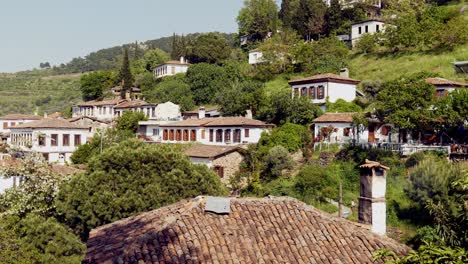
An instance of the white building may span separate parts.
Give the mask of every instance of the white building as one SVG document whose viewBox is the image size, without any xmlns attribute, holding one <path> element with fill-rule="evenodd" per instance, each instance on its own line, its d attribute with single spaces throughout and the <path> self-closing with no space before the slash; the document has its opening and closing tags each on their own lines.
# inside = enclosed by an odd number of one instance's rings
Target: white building
<svg viewBox="0 0 468 264">
<path fill-rule="evenodd" d="M 208 107 L 202 107 L 204 106 L 200 107 L 196 110 L 188 111 L 186 111 L 182 113 L 182 117 L 184 120 L 187 119 L 196 119 L 200 118 L 200 114 L 201 115 L 205 117 L 220 117 L 221 115 L 220 111 L 219 113 L 219 108 L 218 106 Z"/>
<path fill-rule="evenodd" d="M 373 20 L 368 20 L 352 24 L 351 29 L 351 43 L 353 48 L 355 47 L 358 40 L 365 34 L 373 34 L 384 30 L 385 24 L 384 22 L 380 20 L 372 19 Z"/>
<path fill-rule="evenodd" d="M 161 78 L 167 76 L 175 75 L 181 73 L 186 73 L 188 69 L 191 64 L 187 62 L 184 58 L 185 57 L 181 57 L 179 61 L 169 61 L 163 64 L 159 65 L 153 69 L 153 74 L 154 74 L 156 78 Z"/>
<path fill-rule="evenodd" d="M 36 115 L 16 114 L 10 114 L 0 117 L 0 134 L 6 133 L 10 132 L 10 131 L 9 127 L 13 127 L 21 124 L 39 120 L 41 119 L 41 117 Z"/>
<path fill-rule="evenodd" d="M 140 126 L 139 130 L 142 137 L 154 142 L 169 143 L 183 143 L 196 142 L 207 145 L 219 145 L 223 146 L 238 145 L 256 143 L 259 141 L 262 132 L 266 131 L 274 125 L 264 123 L 264 122 L 243 117 L 229 117 L 208 118 L 190 119 L 177 122 L 167 122 L 152 125 L 140 122 Z"/>
<path fill-rule="evenodd" d="M 249 51 L 249 64 L 253 65 L 256 64 L 264 62 L 263 58 L 262 60 L 263 54 L 263 52 L 257 49 Z"/>
<path fill-rule="evenodd" d="M 328 101 L 332 103 L 336 102 L 339 98 L 349 102 L 353 101 L 356 97 L 357 90 L 356 85 L 361 81 L 330 73 L 325 73 L 306 78 L 289 81 L 291 88 L 291 93 L 292 97 L 307 97 L 315 104 L 324 105 Z"/>
<path fill-rule="evenodd" d="M 382 1 L 380 0 L 373 0 L 372 2 L 368 0 L 340 0 L 340 5 L 341 3 L 342 8 L 350 8 L 354 7 L 355 4 L 361 3 L 365 3 L 378 8 L 382 8 Z M 329 6 L 331 5 L 331 0 L 324 0 L 324 1 L 328 7 Z"/>
<path fill-rule="evenodd" d="M 437 77 L 435 78 L 427 78 L 426 81 L 427 82 L 432 85 L 436 87 L 436 96 L 440 98 L 446 96 L 448 93 L 453 91 L 458 88 L 468 88 L 468 83 L 453 81 L 442 78 Z"/>
<path fill-rule="evenodd" d="M 10 127 L 11 131 L 10 139 L 8 143 L 12 146 L 20 149 L 24 151 L 33 151 L 42 153 L 47 161 L 51 163 L 55 162 L 60 163 L 69 162 L 72 154 L 78 146 L 85 143 L 89 134 L 89 128 L 76 125 L 62 119 L 46 119 L 25 123 L 14 127 Z"/>
<path fill-rule="evenodd" d="M 76 106 L 72 108 L 72 116 L 77 117 L 86 116 L 96 118 L 102 120 L 112 120 L 115 116 L 114 107 L 121 103 L 129 101 L 125 99 L 113 99 L 111 100 L 105 100 L 99 101 L 95 100 L 81 103 Z"/>
<path fill-rule="evenodd" d="M 370 122 L 368 127 L 359 129 L 353 126 L 353 115 L 357 113 L 326 113 L 315 119 L 313 123 L 314 125 L 314 141 L 334 143 L 353 143 L 351 142 L 360 143 L 394 143 L 398 142 L 398 133 L 394 132 L 393 126 L 386 124 L 378 124 Z"/>
</svg>

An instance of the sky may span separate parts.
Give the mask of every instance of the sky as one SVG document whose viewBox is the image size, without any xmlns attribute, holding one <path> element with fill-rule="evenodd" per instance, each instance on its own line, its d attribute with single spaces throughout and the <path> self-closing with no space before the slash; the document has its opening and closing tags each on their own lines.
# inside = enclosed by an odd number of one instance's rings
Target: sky
<svg viewBox="0 0 468 264">
<path fill-rule="evenodd" d="M 114 46 L 137 41 L 143 41 L 171 35 L 175 32 L 181 34 L 214 31 L 231 33 L 237 31 L 236 16 L 243 4 L 243 0 L 0 0 L 0 72 L 12 72 L 37 68 L 41 62 L 49 62 L 53 65 L 69 62 L 73 57 L 84 56 L 93 51 Z"/>
</svg>

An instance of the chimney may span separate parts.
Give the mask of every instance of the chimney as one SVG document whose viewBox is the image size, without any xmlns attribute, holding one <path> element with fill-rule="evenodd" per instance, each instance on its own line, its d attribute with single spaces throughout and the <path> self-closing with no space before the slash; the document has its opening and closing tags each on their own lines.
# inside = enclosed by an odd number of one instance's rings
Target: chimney
<svg viewBox="0 0 468 264">
<path fill-rule="evenodd" d="M 180 63 L 185 63 L 185 59 L 182 55 L 180 58 Z"/>
<path fill-rule="evenodd" d="M 347 68 L 342 68 L 340 71 L 340 76 L 342 77 L 349 78 L 349 69 Z"/>
<path fill-rule="evenodd" d="M 252 111 L 253 110 L 250 109 L 246 110 L 245 118 L 252 119 L 253 119 L 253 116 Z"/>
<path fill-rule="evenodd" d="M 46 112 L 44 112 L 43 117 L 43 118 L 47 118 L 48 117 Z"/>
<path fill-rule="evenodd" d="M 205 107 L 201 106 L 198 111 L 198 118 L 201 119 L 205 118 L 206 114 L 206 112 Z"/>
<path fill-rule="evenodd" d="M 372 232 L 382 235 L 386 235 L 386 202 L 385 198 L 386 188 L 386 175 L 389 168 L 377 162 L 368 160 L 366 159 L 365 163 L 359 166 L 360 170 L 360 192 L 358 212 L 358 218 L 360 223 L 371 225 Z"/>
</svg>

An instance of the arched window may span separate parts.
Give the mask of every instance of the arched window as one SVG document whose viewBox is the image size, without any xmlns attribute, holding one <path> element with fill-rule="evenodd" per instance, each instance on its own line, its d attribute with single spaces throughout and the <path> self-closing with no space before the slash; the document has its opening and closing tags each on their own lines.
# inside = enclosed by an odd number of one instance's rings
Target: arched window
<svg viewBox="0 0 468 264">
<path fill-rule="evenodd" d="M 324 87 L 323 85 L 319 86 L 318 85 L 317 94 L 317 99 L 323 99 L 325 98 L 325 94 Z"/>
<path fill-rule="evenodd" d="M 302 89 L 301 87 L 301 97 L 306 97 L 307 95 L 307 87 L 303 87 Z"/>
<path fill-rule="evenodd" d="M 312 87 L 309 87 L 309 96 L 311 99 L 315 99 L 316 98 L 315 91 L 316 90 L 314 86 L 310 86 Z"/>
</svg>

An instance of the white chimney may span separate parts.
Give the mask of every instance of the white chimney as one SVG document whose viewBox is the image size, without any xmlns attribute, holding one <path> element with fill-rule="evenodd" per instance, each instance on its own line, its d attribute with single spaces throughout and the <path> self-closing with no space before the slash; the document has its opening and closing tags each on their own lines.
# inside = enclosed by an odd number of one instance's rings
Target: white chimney
<svg viewBox="0 0 468 264">
<path fill-rule="evenodd" d="M 48 113 L 44 112 L 43 117 L 46 118 L 47 118 L 47 114 Z"/>
<path fill-rule="evenodd" d="M 340 76 L 342 77 L 349 78 L 349 69 L 347 68 L 342 68 L 340 71 Z"/>
<path fill-rule="evenodd" d="M 253 110 L 250 109 L 246 110 L 245 118 L 252 119 L 253 119 L 253 116 L 252 111 Z"/>
<path fill-rule="evenodd" d="M 386 235 L 386 202 L 385 198 L 386 188 L 386 175 L 389 168 L 380 164 L 380 163 L 373 161 L 366 160 L 365 164 L 360 166 L 360 192 L 358 214 L 359 223 L 370 224 L 372 232 L 382 235 Z"/>
<path fill-rule="evenodd" d="M 185 63 L 185 59 L 182 55 L 180 58 L 180 63 Z"/>
<path fill-rule="evenodd" d="M 205 118 L 206 114 L 205 106 L 204 108 L 203 106 L 199 108 L 198 113 L 198 118 L 201 119 Z"/>
</svg>

